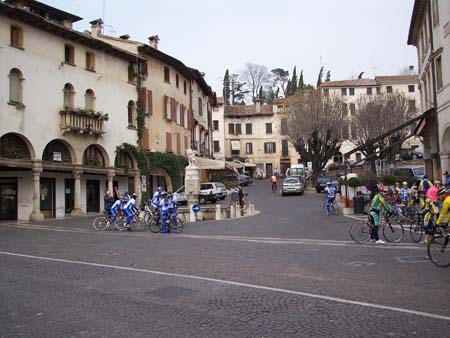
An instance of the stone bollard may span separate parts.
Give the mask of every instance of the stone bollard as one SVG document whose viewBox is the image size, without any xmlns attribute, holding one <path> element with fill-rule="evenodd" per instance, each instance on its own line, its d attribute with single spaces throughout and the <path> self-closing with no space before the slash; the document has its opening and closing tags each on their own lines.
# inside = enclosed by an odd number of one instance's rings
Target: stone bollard
<svg viewBox="0 0 450 338">
<path fill-rule="evenodd" d="M 236 206 L 236 218 L 241 218 L 242 216 L 242 208 L 241 210 L 240 206 Z"/>
<path fill-rule="evenodd" d="M 254 206 L 253 204 L 249 204 L 248 209 L 248 215 L 253 215 L 254 213 Z"/>
<path fill-rule="evenodd" d="M 236 209 L 234 205 L 231 205 L 230 208 L 230 219 L 232 219 L 236 218 Z"/>
<path fill-rule="evenodd" d="M 215 208 L 215 219 L 217 220 L 221 220 L 221 205 L 219 204 L 217 204 Z"/>
<path fill-rule="evenodd" d="M 196 222 L 196 216 L 193 210 L 192 209 L 192 204 L 189 208 L 189 221 L 192 222 Z"/>
</svg>

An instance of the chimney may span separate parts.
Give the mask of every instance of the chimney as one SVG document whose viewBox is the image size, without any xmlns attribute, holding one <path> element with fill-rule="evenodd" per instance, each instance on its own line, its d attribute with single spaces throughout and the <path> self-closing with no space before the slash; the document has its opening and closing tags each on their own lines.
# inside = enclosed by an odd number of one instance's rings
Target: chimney
<svg viewBox="0 0 450 338">
<path fill-rule="evenodd" d="M 260 113 L 261 111 L 261 101 L 258 97 L 255 101 L 256 113 Z"/>
<path fill-rule="evenodd" d="M 131 37 L 127 34 L 126 34 L 119 36 L 120 39 L 125 40 L 129 40 L 130 38 Z"/>
<path fill-rule="evenodd" d="M 158 44 L 160 40 L 159 36 L 157 35 L 153 35 L 153 36 L 148 37 L 150 46 L 156 49 L 158 49 Z"/>
<path fill-rule="evenodd" d="M 102 30 L 102 28 L 103 22 L 101 18 L 94 20 L 90 22 L 91 26 L 91 35 L 94 36 L 98 36 L 101 34 Z"/>
<path fill-rule="evenodd" d="M 414 67 L 415 66 L 411 65 L 409 67 L 409 73 L 411 76 L 415 75 Z"/>
</svg>

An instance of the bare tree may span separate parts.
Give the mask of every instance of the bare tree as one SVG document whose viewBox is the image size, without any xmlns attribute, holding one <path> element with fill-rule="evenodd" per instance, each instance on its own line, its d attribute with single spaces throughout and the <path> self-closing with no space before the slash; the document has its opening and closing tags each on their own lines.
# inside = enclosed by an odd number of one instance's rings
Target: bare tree
<svg viewBox="0 0 450 338">
<path fill-rule="evenodd" d="M 254 102 L 258 96 L 261 87 L 264 88 L 270 84 L 271 80 L 271 74 L 266 66 L 250 63 L 246 63 L 242 75 L 242 77 L 246 83 L 251 93 L 252 97 L 252 102 Z"/>
<path fill-rule="evenodd" d="M 381 151 L 378 157 L 392 161 L 395 159 L 395 155 L 399 152 L 401 145 L 400 141 L 411 132 L 408 128 L 403 129 L 370 145 L 366 145 L 368 141 L 377 137 L 405 122 L 410 118 L 409 113 L 409 102 L 405 95 L 398 93 L 391 93 L 387 94 L 382 94 L 371 96 L 361 96 L 358 101 L 358 112 L 355 117 L 357 134 L 352 136 L 357 146 L 365 145 L 365 147 L 362 152 L 366 157 L 375 154 L 379 149 Z M 374 163 L 376 156 L 371 159 L 371 166 L 374 170 Z"/>
<path fill-rule="evenodd" d="M 335 153 L 339 151 L 341 144 L 340 126 L 343 121 L 343 101 L 338 95 L 324 95 L 321 89 L 305 89 L 289 99 L 289 111 L 287 135 L 304 161 L 312 162 L 313 166 L 313 182 L 316 182 L 318 176 L 325 166 L 328 161 Z"/>
</svg>

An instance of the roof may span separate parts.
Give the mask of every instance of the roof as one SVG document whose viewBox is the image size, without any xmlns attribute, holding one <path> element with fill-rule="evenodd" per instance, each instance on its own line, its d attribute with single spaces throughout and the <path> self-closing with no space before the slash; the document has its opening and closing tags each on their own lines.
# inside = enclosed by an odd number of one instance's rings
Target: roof
<svg viewBox="0 0 450 338">
<path fill-rule="evenodd" d="M 427 4 L 427 0 L 415 0 L 411 19 L 408 37 L 407 42 L 408 45 L 414 45 L 418 32 L 415 30 L 417 29 L 420 22 L 422 22 L 422 19 L 425 13 L 425 11 Z"/>
<path fill-rule="evenodd" d="M 334 81 L 330 81 L 322 82 L 320 86 L 323 87 L 350 87 L 363 86 L 367 87 L 368 86 L 375 86 L 379 84 L 373 79 L 352 79 L 350 80 Z"/>
<path fill-rule="evenodd" d="M 192 73 L 195 79 L 206 94 L 209 96 L 213 94 L 211 87 L 209 86 L 208 85 L 204 79 L 204 73 L 202 73 L 198 70 L 197 69 L 188 67 L 188 68 Z"/>
<path fill-rule="evenodd" d="M 224 112 L 224 116 L 255 116 L 262 115 L 260 116 L 269 115 L 273 115 L 273 105 L 261 105 L 261 110 L 260 112 L 256 112 L 256 106 L 254 105 L 247 105 L 249 106 L 242 105 L 238 105 L 228 106 L 228 104 L 225 108 Z"/>
<path fill-rule="evenodd" d="M 73 14 L 63 11 L 54 7 L 49 6 L 43 3 L 33 0 L 21 0 L 20 2 L 24 4 L 29 7 L 30 11 L 36 14 L 43 14 L 48 13 L 56 19 L 63 20 L 68 20 L 73 23 L 82 20 L 82 18 Z M 14 6 L 16 1 L 17 0 L 6 0 L 5 2 Z"/>
<path fill-rule="evenodd" d="M 376 76 L 375 79 L 355 79 L 338 81 L 334 81 L 322 82 L 321 86 L 322 88 L 333 87 L 355 87 L 362 86 L 366 87 L 373 86 L 378 86 L 384 84 L 418 83 L 419 79 L 417 75 L 399 75 L 397 76 Z"/>
<path fill-rule="evenodd" d="M 419 79 L 417 75 L 400 75 L 398 76 L 376 76 L 375 79 L 378 83 L 382 84 L 389 83 L 418 83 Z"/>
<path fill-rule="evenodd" d="M 29 25 L 47 32 L 51 34 L 59 36 L 63 38 L 100 51 L 113 56 L 132 62 L 136 62 L 137 57 L 135 54 L 131 53 L 100 40 L 94 38 L 72 29 L 61 25 L 47 19 L 37 14 L 21 8 L 16 7 L 5 2 L 0 2 L 0 15 L 2 15 Z M 143 58 L 139 57 L 139 59 L 144 60 Z"/>
</svg>

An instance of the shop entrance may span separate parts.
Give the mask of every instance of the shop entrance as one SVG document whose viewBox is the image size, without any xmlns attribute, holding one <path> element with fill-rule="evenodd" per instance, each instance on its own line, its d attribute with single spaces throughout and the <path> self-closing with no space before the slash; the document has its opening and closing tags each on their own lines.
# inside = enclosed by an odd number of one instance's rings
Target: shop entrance
<svg viewBox="0 0 450 338">
<path fill-rule="evenodd" d="M 71 213 L 74 207 L 74 179 L 65 179 L 65 214 L 67 215 Z"/>
<path fill-rule="evenodd" d="M 45 218 L 55 218 L 55 178 L 40 178 L 40 209 Z"/>
<path fill-rule="evenodd" d="M 17 179 L 8 179 L 6 180 L 0 180 L 0 220 L 17 220 Z"/>
<path fill-rule="evenodd" d="M 87 212 L 99 212 L 100 210 L 100 184 L 99 180 L 86 180 L 86 202 L 87 204 L 86 208 Z"/>
</svg>

